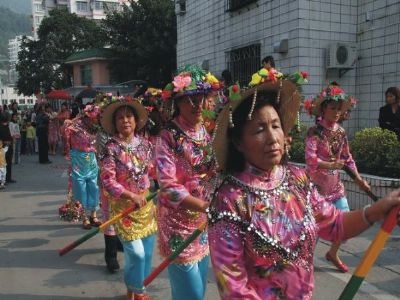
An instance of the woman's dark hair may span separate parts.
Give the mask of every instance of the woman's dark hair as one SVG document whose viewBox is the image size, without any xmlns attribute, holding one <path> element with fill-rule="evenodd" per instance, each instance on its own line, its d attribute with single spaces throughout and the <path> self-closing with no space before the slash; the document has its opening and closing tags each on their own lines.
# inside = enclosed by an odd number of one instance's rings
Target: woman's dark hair
<svg viewBox="0 0 400 300">
<path fill-rule="evenodd" d="M 250 95 L 237 107 L 233 113 L 232 118 L 234 124 L 234 128 L 228 128 L 228 152 L 226 165 L 226 169 L 228 173 L 240 172 L 244 170 L 246 161 L 242 153 L 237 149 L 236 144 L 241 140 L 243 133 L 244 127 L 248 119 L 248 116 L 252 105 L 253 95 Z M 276 102 L 277 97 L 277 93 L 273 91 L 262 91 L 257 93 L 257 100 L 253 111 L 253 115 L 262 108 L 266 106 L 272 106 L 278 113 L 278 106 Z"/>
<path fill-rule="evenodd" d="M 264 64 L 269 63 L 273 69 L 274 67 L 275 69 L 275 62 L 273 56 L 267 56 L 262 59 L 262 64 Z"/>
<path fill-rule="evenodd" d="M 131 112 L 133 115 L 136 123 L 138 120 L 138 115 L 135 109 L 132 107 L 128 105 L 125 105 L 120 107 L 115 110 L 112 116 L 112 123 L 115 129 L 115 132 L 117 132 L 116 125 L 116 116 L 119 111 L 124 110 Z M 137 126 L 135 129 L 135 133 L 137 130 Z"/>
<path fill-rule="evenodd" d="M 395 96 L 395 100 L 397 104 L 398 103 L 400 102 L 400 89 L 397 87 L 390 87 L 386 90 L 385 94 L 386 98 L 388 93 L 389 95 L 389 93 Z"/>
</svg>

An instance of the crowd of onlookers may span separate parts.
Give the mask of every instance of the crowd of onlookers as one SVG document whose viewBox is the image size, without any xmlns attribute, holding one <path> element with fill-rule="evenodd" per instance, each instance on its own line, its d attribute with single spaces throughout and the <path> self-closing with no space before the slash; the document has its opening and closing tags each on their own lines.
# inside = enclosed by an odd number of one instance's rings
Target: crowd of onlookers
<svg viewBox="0 0 400 300">
<path fill-rule="evenodd" d="M 46 103 L 37 104 L 31 109 L 19 110 L 18 104 L 15 102 L 8 106 L 4 104 L 0 109 L 0 189 L 4 189 L 6 184 L 16 182 L 12 176 L 12 165 L 21 163 L 21 155 L 32 155 L 39 154 L 39 163 L 44 164 L 50 164 L 49 155 L 55 155 L 57 148 L 61 141 L 60 129 L 66 119 L 71 118 L 71 112 L 68 107 L 67 103 L 63 103 L 59 111 L 55 112 L 50 104 Z"/>
</svg>

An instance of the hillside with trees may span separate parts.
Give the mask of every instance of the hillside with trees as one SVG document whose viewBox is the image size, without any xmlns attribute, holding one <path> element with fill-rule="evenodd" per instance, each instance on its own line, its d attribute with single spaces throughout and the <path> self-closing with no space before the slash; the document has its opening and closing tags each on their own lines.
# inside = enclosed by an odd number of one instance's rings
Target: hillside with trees
<svg viewBox="0 0 400 300">
<path fill-rule="evenodd" d="M 18 35 L 31 35 L 31 31 L 32 25 L 31 20 L 29 15 L 19 14 L 9 9 L 4 7 L 0 7 L 0 59 L 2 60 L 8 58 L 8 40 L 13 38 Z M 4 69 L 8 62 L 0 61 L 0 69 Z"/>
</svg>

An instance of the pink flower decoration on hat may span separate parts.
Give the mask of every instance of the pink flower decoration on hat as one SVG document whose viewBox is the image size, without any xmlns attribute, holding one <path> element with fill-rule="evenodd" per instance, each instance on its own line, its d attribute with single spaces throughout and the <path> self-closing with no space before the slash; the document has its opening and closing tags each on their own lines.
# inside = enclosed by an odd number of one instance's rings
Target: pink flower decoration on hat
<svg viewBox="0 0 400 300">
<path fill-rule="evenodd" d="M 85 114 L 90 118 L 95 118 L 99 115 L 100 111 L 100 108 L 98 106 L 92 105 L 86 105 L 85 109 L 84 110 Z"/>
<path fill-rule="evenodd" d="M 334 86 L 330 88 L 330 96 L 333 96 L 343 94 L 344 92 L 341 88 Z"/>
<path fill-rule="evenodd" d="M 173 82 L 172 82 L 174 86 L 174 92 L 179 92 L 184 90 L 184 88 L 188 87 L 191 83 L 192 80 L 189 74 L 181 74 L 176 76 L 175 75 Z"/>
</svg>

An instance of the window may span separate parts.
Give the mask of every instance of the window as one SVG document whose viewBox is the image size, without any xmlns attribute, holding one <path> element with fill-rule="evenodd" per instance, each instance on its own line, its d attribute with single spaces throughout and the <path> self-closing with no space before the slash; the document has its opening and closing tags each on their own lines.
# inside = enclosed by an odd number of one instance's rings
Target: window
<svg viewBox="0 0 400 300">
<path fill-rule="evenodd" d="M 1 89 L 1 94 L 4 94 L 4 89 Z"/>
<path fill-rule="evenodd" d="M 103 10 L 103 2 L 99 1 L 95 1 L 94 5 L 94 9 L 97 10 Z"/>
<path fill-rule="evenodd" d="M 251 79 L 251 75 L 259 70 L 261 65 L 260 50 L 260 44 L 254 44 L 249 46 L 233 50 L 227 53 L 226 57 L 227 63 L 227 67 L 232 75 L 233 82 L 237 81 L 243 86 L 248 85 Z"/>
<path fill-rule="evenodd" d="M 178 14 L 180 15 L 184 15 L 186 12 L 186 0 L 178 0 Z"/>
<path fill-rule="evenodd" d="M 258 1 L 256 0 L 226 0 L 227 2 L 227 11 L 234 11 L 244 7 L 252 3 L 254 3 Z"/>
<path fill-rule="evenodd" d="M 77 11 L 84 12 L 88 11 L 88 6 L 87 2 L 76 2 L 77 7 Z"/>
<path fill-rule="evenodd" d="M 8 104 L 8 100 L 4 99 L 2 101 L 3 106 L 4 104 L 7 105 Z"/>
<path fill-rule="evenodd" d="M 82 65 L 80 66 L 81 80 L 81 85 L 87 85 L 92 83 L 92 74 L 91 65 L 87 64 L 89 65 Z"/>
<path fill-rule="evenodd" d="M 35 12 L 42 12 L 43 11 L 43 7 L 42 4 L 35 4 Z"/>
<path fill-rule="evenodd" d="M 19 99 L 19 104 L 25 104 L 25 99 Z"/>
<path fill-rule="evenodd" d="M 28 99 L 27 102 L 29 104 L 33 104 L 33 99 Z"/>
<path fill-rule="evenodd" d="M 42 17 L 38 16 L 35 16 L 35 23 L 37 26 L 41 23 Z"/>
</svg>

